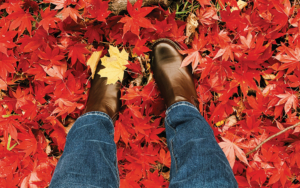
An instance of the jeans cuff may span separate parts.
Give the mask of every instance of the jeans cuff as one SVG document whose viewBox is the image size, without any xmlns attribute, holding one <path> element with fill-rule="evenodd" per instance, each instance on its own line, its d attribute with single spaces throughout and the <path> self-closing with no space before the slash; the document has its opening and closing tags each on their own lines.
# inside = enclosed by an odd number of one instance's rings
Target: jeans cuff
<svg viewBox="0 0 300 188">
<path fill-rule="evenodd" d="M 106 118 L 110 121 L 113 126 L 114 124 L 110 116 L 107 114 L 103 112 L 97 111 L 91 111 L 89 112 L 88 112 L 82 115 L 77 119 L 79 119 L 86 116 L 93 115 L 100 116 Z"/>
<path fill-rule="evenodd" d="M 179 106 L 188 106 L 193 108 L 198 111 L 199 111 L 194 105 L 189 102 L 185 101 L 179 101 L 181 102 L 177 102 L 171 105 L 166 111 L 166 115 L 168 115 L 168 112 L 169 114 L 171 110 Z"/>
</svg>

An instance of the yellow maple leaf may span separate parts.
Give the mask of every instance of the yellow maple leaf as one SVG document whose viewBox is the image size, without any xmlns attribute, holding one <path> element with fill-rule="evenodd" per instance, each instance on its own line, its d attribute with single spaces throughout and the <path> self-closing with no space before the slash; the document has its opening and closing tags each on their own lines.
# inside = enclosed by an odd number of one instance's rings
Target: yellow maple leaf
<svg viewBox="0 0 300 188">
<path fill-rule="evenodd" d="M 87 63 L 87 65 L 89 65 L 91 69 L 92 75 L 91 74 L 93 80 L 94 78 L 94 77 L 96 70 L 100 57 L 102 53 L 102 51 L 95 51 L 88 60 Z"/>
<path fill-rule="evenodd" d="M 119 48 L 110 45 L 108 52 L 109 52 L 110 56 L 110 57 L 104 56 L 106 57 L 101 58 L 102 64 L 105 68 L 100 70 L 98 73 L 102 77 L 107 77 L 107 84 L 113 84 L 117 82 L 118 80 L 122 80 L 124 76 L 124 71 L 126 68 L 127 67 L 123 66 L 128 64 L 128 53 L 123 49 L 121 53 L 118 49 Z"/>
</svg>

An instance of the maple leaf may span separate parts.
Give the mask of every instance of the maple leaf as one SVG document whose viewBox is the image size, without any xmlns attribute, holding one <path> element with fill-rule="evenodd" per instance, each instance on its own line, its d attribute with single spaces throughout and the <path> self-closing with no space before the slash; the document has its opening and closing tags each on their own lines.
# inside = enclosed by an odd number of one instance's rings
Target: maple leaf
<svg viewBox="0 0 300 188">
<path fill-rule="evenodd" d="M 77 108 L 81 110 L 82 108 L 83 110 L 83 105 L 78 103 L 69 101 L 68 99 L 60 98 L 56 100 L 54 104 L 57 105 L 58 105 L 58 107 L 54 109 L 54 110 L 51 115 L 54 114 L 58 113 L 57 116 L 60 116 L 66 113 L 67 114 L 69 114 L 73 112 Z"/>
<path fill-rule="evenodd" d="M 294 51 L 293 49 L 286 47 L 283 43 L 281 44 L 283 48 L 280 48 L 284 50 L 283 51 L 279 53 L 275 56 L 275 60 L 276 59 L 284 63 L 279 68 L 279 70 L 283 70 L 288 68 L 287 74 L 292 73 L 290 72 L 294 71 L 297 67 L 299 71 L 300 69 L 300 62 L 299 64 L 300 58 L 300 48 L 297 44 Z"/>
<path fill-rule="evenodd" d="M 120 113 L 119 118 L 116 122 L 115 125 L 115 131 L 114 140 L 116 144 L 122 137 L 123 142 L 128 146 L 130 135 L 130 127 L 129 129 L 130 122 L 126 115 L 128 115 L 129 111 L 122 113 Z"/>
<path fill-rule="evenodd" d="M 42 26 L 47 32 L 48 33 L 49 28 L 56 28 L 56 23 L 61 20 L 60 19 L 54 16 L 57 14 L 57 11 L 52 11 L 51 12 L 50 7 L 49 7 L 44 10 L 46 11 L 40 11 L 40 13 L 43 19 L 39 22 L 39 27 Z"/>
<path fill-rule="evenodd" d="M 28 117 L 29 119 L 33 120 L 37 114 L 38 111 L 37 104 L 30 101 L 26 101 L 26 102 L 27 103 L 20 108 L 24 111 L 22 112 L 25 112 L 23 117 L 26 118 Z"/>
<path fill-rule="evenodd" d="M 16 30 L 14 29 L 18 28 L 18 32 L 20 36 L 21 35 L 27 27 L 27 30 L 31 36 L 32 26 L 31 21 L 35 21 L 31 14 L 24 12 L 22 9 L 17 12 L 15 12 L 6 17 L 6 19 L 13 20 L 10 25 L 9 30 Z"/>
<path fill-rule="evenodd" d="M 26 98 L 27 92 L 25 90 L 21 90 L 21 89 L 19 86 L 16 91 L 17 92 L 13 92 L 13 95 L 17 100 L 15 107 L 17 109 L 21 107 L 26 104 L 27 104 L 27 102 Z"/>
<path fill-rule="evenodd" d="M 1 78 L 0 79 L 0 89 L 3 90 L 7 90 L 7 85 L 6 81 Z"/>
<path fill-rule="evenodd" d="M 285 104 L 284 107 L 285 112 L 288 113 L 292 107 L 296 110 L 296 109 L 298 105 L 298 97 L 295 93 L 291 91 L 292 92 L 286 92 L 286 94 L 282 94 L 276 95 L 277 97 L 281 98 L 276 105 L 278 106 L 279 105 Z"/>
<path fill-rule="evenodd" d="M 86 9 L 90 14 L 89 18 L 95 18 L 99 21 L 106 22 L 106 18 L 108 17 L 111 12 L 111 11 L 108 10 L 109 4 L 108 6 L 109 1 L 95 0 L 90 0 L 88 6 L 86 6 Z"/>
<path fill-rule="evenodd" d="M 47 44 L 45 51 L 40 50 L 38 54 L 38 56 L 41 60 L 38 62 L 40 63 L 47 66 L 47 67 L 51 67 L 52 65 L 56 65 L 60 66 L 66 62 L 61 60 L 65 58 L 64 54 L 60 52 L 59 48 L 55 48 L 52 50 Z"/>
<path fill-rule="evenodd" d="M 24 152 L 25 152 L 25 154 L 24 158 L 25 158 L 31 154 L 34 155 L 37 149 L 37 144 L 38 144 L 36 139 L 31 130 L 30 128 L 28 133 L 23 132 L 18 134 L 18 139 L 20 140 L 20 144 L 15 147 L 15 148 L 20 149 Z"/>
<path fill-rule="evenodd" d="M 7 23 L 1 28 L 0 33 L 0 52 L 4 53 L 7 57 L 8 56 L 7 52 L 7 48 L 12 48 L 16 46 L 14 42 L 13 43 L 13 39 L 17 33 L 16 31 L 7 31 L 9 26 L 9 24 Z"/>
<path fill-rule="evenodd" d="M 175 24 L 172 24 L 171 31 L 170 29 L 171 33 L 169 35 L 170 38 L 175 41 L 181 43 L 179 42 L 183 42 L 187 37 L 188 36 L 184 36 L 184 32 L 186 25 L 181 25 L 183 26 L 178 27 L 177 23 L 175 21 Z"/>
<path fill-rule="evenodd" d="M 70 7 L 66 7 L 68 8 L 65 8 L 56 16 L 61 17 L 62 20 L 64 20 L 68 17 L 70 16 L 77 24 L 77 20 L 78 18 L 82 19 L 82 16 L 77 12 L 79 11 L 75 9 Z"/>
<path fill-rule="evenodd" d="M 160 161 L 161 163 L 170 168 L 171 164 L 171 159 L 170 152 L 168 151 L 163 150 L 165 149 L 161 149 L 159 153 Z"/>
<path fill-rule="evenodd" d="M 8 178 L 10 174 L 16 173 L 15 172 L 15 171 L 18 166 L 18 162 L 19 164 L 20 160 L 17 153 L 14 153 L 5 149 L 4 150 L 2 144 L 1 146 L 0 163 L 1 167 L 0 170 L 1 178 Z M 11 185 L 13 186 L 17 185 L 15 184 L 16 185 Z M 0 184 L 3 185 L 5 184 Z"/>
<path fill-rule="evenodd" d="M 64 77 L 64 73 L 65 73 L 67 69 L 67 65 L 65 64 L 64 64 L 60 66 L 56 65 L 54 65 L 50 68 L 41 65 L 41 66 L 48 75 L 52 77 L 57 78 L 62 80 Z"/>
<path fill-rule="evenodd" d="M 183 50 L 180 51 L 180 53 L 184 55 L 184 54 L 188 54 L 188 56 L 184 58 L 183 63 L 182 61 L 181 67 L 183 67 L 188 65 L 191 63 L 192 63 L 192 67 L 193 71 L 195 70 L 198 64 L 202 62 L 202 57 L 200 53 L 200 52 L 205 50 L 204 46 L 206 45 L 207 41 L 205 40 L 204 33 L 202 33 L 201 32 L 200 37 L 199 39 L 197 34 L 196 34 L 192 43 L 192 45 L 193 49 Z"/>
<path fill-rule="evenodd" d="M 95 40 L 95 41 L 99 42 L 97 41 L 102 41 L 102 34 L 104 34 L 103 30 L 101 29 L 105 26 L 100 24 L 98 25 L 91 25 L 87 27 L 87 32 L 86 32 L 84 37 L 87 37 L 88 38 L 88 42 L 91 43 Z"/>
<path fill-rule="evenodd" d="M 140 182 L 146 187 L 163 187 L 167 186 L 168 182 L 165 181 L 163 176 L 159 176 L 158 174 L 158 170 L 157 170 L 153 173 L 149 173 L 149 179 L 145 179 L 142 181 Z"/>
<path fill-rule="evenodd" d="M 23 44 L 19 47 L 21 48 L 23 52 L 30 52 L 34 51 L 39 48 L 44 46 L 45 48 L 47 44 L 48 43 L 52 44 L 53 40 L 52 36 L 47 33 L 44 29 L 40 27 L 41 28 L 37 29 L 34 35 L 35 36 L 30 37 L 27 35 L 23 36 L 18 42 Z"/>
<path fill-rule="evenodd" d="M 205 8 L 200 8 L 196 13 L 199 18 L 199 22 L 203 24 L 210 25 L 214 24 L 215 23 L 219 20 L 219 18 L 217 14 L 217 11 L 215 7 L 207 7 L 204 9 Z"/>
<path fill-rule="evenodd" d="M 7 77 L 8 73 L 14 73 L 15 71 L 15 67 L 14 69 L 16 61 L 16 59 L 15 58 L 10 56 L 8 57 L 2 53 L 0 53 L 0 77 L 5 80 Z"/>
<path fill-rule="evenodd" d="M 252 32 L 248 32 L 247 38 L 243 36 L 240 36 L 241 42 L 242 44 L 248 48 L 250 48 L 254 45 L 250 45 L 254 43 L 252 41 L 253 37 L 251 33 Z"/>
<path fill-rule="evenodd" d="M 244 95 L 246 96 L 248 92 L 249 88 L 256 89 L 257 89 L 257 87 L 255 82 L 253 78 L 254 78 L 258 81 L 260 81 L 260 77 L 259 72 L 255 71 L 256 70 L 252 70 L 245 68 L 247 69 L 241 69 L 243 68 L 236 67 L 236 72 L 234 72 L 233 76 L 235 79 L 232 83 L 232 84 L 238 82 L 241 87 L 241 89 Z"/>
<path fill-rule="evenodd" d="M 225 47 L 220 49 L 219 49 L 217 53 L 213 59 L 215 59 L 222 56 L 222 60 L 223 60 L 227 61 L 230 56 L 230 58 L 233 62 L 234 61 L 233 50 L 235 46 L 234 44 L 230 44 Z"/>
<path fill-rule="evenodd" d="M 225 141 L 224 142 L 220 142 L 219 144 L 226 156 L 228 160 L 231 167 L 232 168 L 233 168 L 235 161 L 235 156 L 236 156 L 243 162 L 249 165 L 245 154 L 238 146 L 229 140 L 223 137 L 221 138 Z"/>
<path fill-rule="evenodd" d="M 57 9 L 61 9 L 67 6 L 68 2 L 68 0 L 45 0 L 46 3 L 51 3 L 57 6 L 53 9 L 59 10 Z"/>
<path fill-rule="evenodd" d="M 155 29 L 155 28 L 148 19 L 144 18 L 144 17 L 152 11 L 155 7 L 149 7 L 141 8 L 143 0 L 139 0 L 135 2 L 134 7 L 129 1 L 129 0 L 127 2 L 127 10 L 129 14 L 132 17 L 128 17 L 126 14 L 119 22 L 124 23 L 123 32 L 123 37 L 129 31 L 130 31 L 139 37 L 139 35 L 140 27 L 147 28 L 151 28 Z"/>
<path fill-rule="evenodd" d="M 134 48 L 133 49 L 133 53 L 139 56 L 143 55 L 146 51 L 147 52 L 151 51 L 148 47 L 144 46 L 147 41 L 147 39 L 143 39 L 141 40 L 137 40 L 137 41 Z"/>
<path fill-rule="evenodd" d="M 94 77 L 96 70 L 97 66 L 99 62 L 100 57 L 102 53 L 102 51 L 95 51 L 95 53 L 94 51 L 89 59 L 88 58 L 87 65 L 90 66 L 92 74 L 91 77 L 92 75 L 92 79 L 94 79 Z"/>
<path fill-rule="evenodd" d="M 204 9 L 205 5 L 211 5 L 210 0 L 197 0 Z"/>
<path fill-rule="evenodd" d="M 86 54 L 91 53 L 86 49 L 86 45 L 84 44 L 76 44 L 68 48 L 69 50 L 68 58 L 72 57 L 71 58 L 71 62 L 72 66 L 76 63 L 77 60 L 83 64 L 87 63 L 86 62 L 84 54 Z"/>
<path fill-rule="evenodd" d="M 129 74 L 132 78 L 136 78 L 141 74 L 142 74 L 141 66 L 139 61 L 137 60 L 133 62 L 129 61 L 128 60 L 129 64 L 125 65 L 130 71 L 128 72 Z"/>
<path fill-rule="evenodd" d="M 35 75 L 35 80 L 42 80 L 46 77 L 46 73 L 41 65 L 37 64 L 33 64 L 31 68 L 30 68 L 24 73 Z M 45 69 L 47 68 L 45 65 Z"/>
<path fill-rule="evenodd" d="M 128 63 L 128 54 L 125 50 L 125 49 L 120 53 L 117 47 L 114 47 L 110 45 L 109 50 L 110 57 L 104 56 L 102 59 L 101 57 L 102 65 L 106 67 L 98 72 L 98 74 L 102 76 L 100 77 L 107 77 L 107 84 L 113 84 L 117 82 L 118 80 L 122 80 L 124 75 L 124 71 L 126 68 L 125 64 L 126 66 Z"/>
<path fill-rule="evenodd" d="M 1 5 L 0 6 L 0 10 L 3 9 L 5 9 L 8 14 L 12 14 L 14 12 L 18 12 L 16 11 L 22 10 L 21 7 L 23 3 L 23 1 L 15 0 L 11 0 L 7 1 L 3 1 L 5 2 Z"/>
<path fill-rule="evenodd" d="M 160 22 L 161 21 L 156 20 L 155 24 L 154 26 L 156 30 L 155 31 L 155 32 L 158 36 L 158 38 L 166 38 L 169 34 L 170 29 L 171 31 L 172 25 L 167 23 L 167 19 L 164 19 L 164 20 Z"/>
</svg>

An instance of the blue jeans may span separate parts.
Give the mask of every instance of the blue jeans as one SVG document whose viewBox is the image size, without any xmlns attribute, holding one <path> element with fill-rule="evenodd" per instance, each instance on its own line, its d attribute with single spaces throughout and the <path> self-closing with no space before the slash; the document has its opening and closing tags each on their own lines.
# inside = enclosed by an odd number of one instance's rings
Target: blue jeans
<svg viewBox="0 0 300 188">
<path fill-rule="evenodd" d="M 238 186 L 231 168 L 226 157 L 216 141 L 212 130 L 208 124 L 195 107 L 191 104 L 187 102 L 178 102 L 169 107 L 166 113 L 165 123 L 168 147 L 171 154 L 170 183 L 169 188 L 236 188 Z M 77 119 L 70 131 L 68 135 L 64 152 L 58 163 L 51 181 L 50 188 L 90 188 L 94 187 L 109 188 L 119 188 L 119 178 L 116 154 L 116 146 L 114 142 L 114 128 L 112 120 L 107 114 L 100 112 L 88 112 Z"/>
</svg>

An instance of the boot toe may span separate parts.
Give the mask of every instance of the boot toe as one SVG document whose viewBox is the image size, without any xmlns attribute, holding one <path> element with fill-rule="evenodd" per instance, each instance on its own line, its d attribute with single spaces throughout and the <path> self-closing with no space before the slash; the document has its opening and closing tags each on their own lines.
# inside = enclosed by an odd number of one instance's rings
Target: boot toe
<svg viewBox="0 0 300 188">
<path fill-rule="evenodd" d="M 164 60 L 167 60 L 171 62 L 178 61 L 182 62 L 182 56 L 174 46 L 166 42 L 161 42 L 154 46 L 153 51 L 155 59 L 156 62 L 160 62 Z"/>
</svg>

